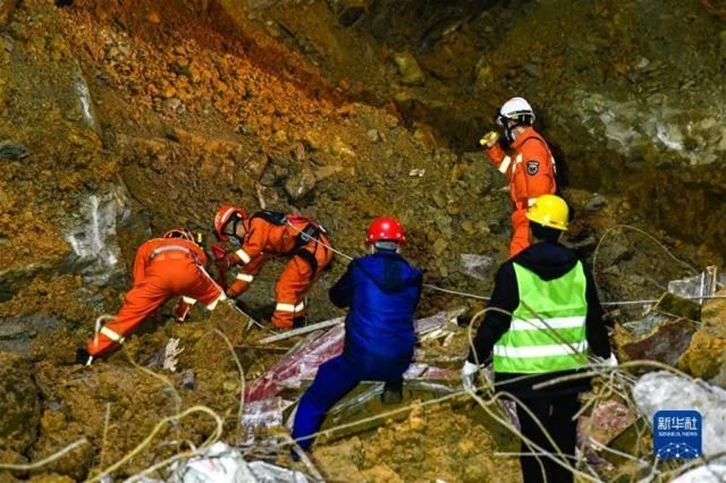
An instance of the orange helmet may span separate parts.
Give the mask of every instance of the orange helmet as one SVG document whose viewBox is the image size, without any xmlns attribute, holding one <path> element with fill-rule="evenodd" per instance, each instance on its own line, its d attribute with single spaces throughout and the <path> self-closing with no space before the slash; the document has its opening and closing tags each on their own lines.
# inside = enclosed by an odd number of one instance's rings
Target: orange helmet
<svg viewBox="0 0 726 483">
<path fill-rule="evenodd" d="M 368 231 L 366 241 L 367 244 L 372 244 L 381 241 L 391 241 L 396 242 L 402 245 L 406 243 L 406 239 L 404 229 L 395 218 L 381 217 L 374 220 L 371 224 Z"/>
<path fill-rule="evenodd" d="M 225 234 L 223 231 L 225 227 L 231 221 L 236 221 L 245 220 L 247 217 L 245 210 L 228 205 L 223 205 L 218 211 L 214 219 L 214 230 L 216 234 L 221 241 L 229 241 L 229 235 L 235 231 L 236 223 L 232 228 L 231 232 Z"/>
<path fill-rule="evenodd" d="M 185 228 L 175 228 L 170 230 L 163 235 L 163 238 L 179 238 L 194 242 L 195 242 L 195 238 L 192 232 Z"/>
</svg>

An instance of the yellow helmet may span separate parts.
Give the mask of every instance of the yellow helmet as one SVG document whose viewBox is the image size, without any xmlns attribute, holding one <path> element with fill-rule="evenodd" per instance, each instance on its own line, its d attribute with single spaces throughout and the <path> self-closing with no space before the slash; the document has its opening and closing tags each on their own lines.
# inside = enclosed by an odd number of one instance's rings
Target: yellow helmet
<svg viewBox="0 0 726 483">
<path fill-rule="evenodd" d="M 568 231 L 569 213 L 569 209 L 567 204 L 562 198 L 550 194 L 546 194 L 537 198 L 535 202 L 528 210 L 526 214 L 527 219 L 538 224 L 548 227 L 563 231 Z"/>
</svg>

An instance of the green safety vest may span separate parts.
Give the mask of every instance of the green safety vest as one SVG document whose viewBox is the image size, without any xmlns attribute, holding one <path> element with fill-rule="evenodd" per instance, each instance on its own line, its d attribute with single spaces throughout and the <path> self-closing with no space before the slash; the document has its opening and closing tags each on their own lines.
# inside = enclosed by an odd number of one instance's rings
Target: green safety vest
<svg viewBox="0 0 726 483">
<path fill-rule="evenodd" d="M 588 306 L 586 298 L 586 278 L 582 263 L 578 261 L 576 266 L 560 278 L 548 281 L 543 280 L 533 272 L 515 263 L 513 264 L 516 276 L 520 303 L 513 313 L 510 328 L 494 345 L 493 362 L 495 372 L 506 373 L 536 374 L 576 369 L 586 366 L 589 352 L 586 336 L 586 318 Z"/>
</svg>

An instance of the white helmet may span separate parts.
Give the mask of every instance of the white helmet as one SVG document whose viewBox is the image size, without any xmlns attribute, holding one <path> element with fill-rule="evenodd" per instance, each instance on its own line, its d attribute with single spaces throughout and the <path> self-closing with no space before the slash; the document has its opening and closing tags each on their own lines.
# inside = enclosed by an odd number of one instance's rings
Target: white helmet
<svg viewBox="0 0 726 483">
<path fill-rule="evenodd" d="M 535 119 L 535 114 L 530 104 L 523 97 L 514 97 L 504 103 L 499 112 L 497 119 L 498 123 L 503 124 L 505 119 L 515 120 L 520 123 L 529 124 L 533 123 Z"/>
</svg>

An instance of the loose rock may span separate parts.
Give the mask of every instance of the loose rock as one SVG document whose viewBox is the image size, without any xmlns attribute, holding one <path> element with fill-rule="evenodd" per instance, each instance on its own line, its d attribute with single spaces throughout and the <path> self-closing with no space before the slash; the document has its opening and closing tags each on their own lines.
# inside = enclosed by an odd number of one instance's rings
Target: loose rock
<svg viewBox="0 0 726 483">
<path fill-rule="evenodd" d="M 22 145 L 13 143 L 9 141 L 0 142 L 0 160 L 19 160 L 24 158 L 30 155 L 29 151 Z"/>
<path fill-rule="evenodd" d="M 419 85 L 423 85 L 425 81 L 425 75 L 414 56 L 409 52 L 405 52 L 401 53 L 394 54 L 394 60 L 398 68 L 401 79 L 401 83 L 405 85 L 410 85 L 414 86 Z"/>
</svg>

